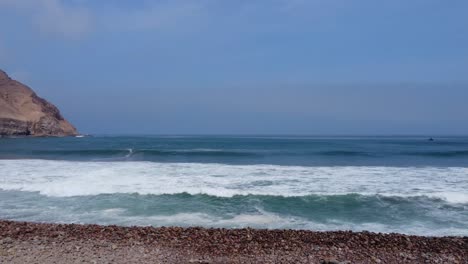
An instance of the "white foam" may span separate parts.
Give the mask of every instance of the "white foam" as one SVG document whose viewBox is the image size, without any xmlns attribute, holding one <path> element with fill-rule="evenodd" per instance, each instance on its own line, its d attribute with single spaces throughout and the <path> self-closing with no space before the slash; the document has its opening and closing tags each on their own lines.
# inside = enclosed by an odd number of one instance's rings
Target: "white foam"
<svg viewBox="0 0 468 264">
<path fill-rule="evenodd" d="M 451 203 L 468 203 L 468 189 L 465 189 L 465 193 L 455 192 L 444 192 L 431 194 L 430 196 L 437 198 L 442 198 L 447 201 Z"/>
<path fill-rule="evenodd" d="M 229 218 L 202 213 L 178 213 L 171 215 L 157 215 L 141 217 L 142 216 L 127 216 L 115 215 L 115 219 L 123 219 L 127 223 L 142 225 L 171 226 L 194 226 L 217 227 L 224 227 L 239 228 L 246 227 L 269 228 L 284 228 L 291 227 L 291 219 L 285 217 L 281 217 L 274 214 L 241 214 L 233 216 Z"/>
<path fill-rule="evenodd" d="M 127 157 L 125 158 L 131 157 L 134 152 L 132 148 L 128 148 L 130 149 L 127 149 L 128 153 L 125 157 Z"/>
<path fill-rule="evenodd" d="M 181 163 L 127 162 L 91 162 L 32 160 L 0 160 L 0 189 L 38 192 L 46 196 L 67 197 L 117 193 L 162 194 L 173 194 L 185 192 L 191 194 L 204 194 L 227 197 L 250 194 L 261 195 L 301 196 L 313 194 L 344 194 L 355 193 L 367 195 L 375 194 L 393 196 L 424 196 L 440 198 L 455 203 L 468 203 L 468 168 L 456 167 L 439 168 L 435 167 L 414 168 L 392 167 L 317 167 L 258 165 L 236 165 L 214 164 Z"/>
<path fill-rule="evenodd" d="M 138 215 L 129 215 L 125 213 L 125 209 L 117 209 L 92 211 L 85 214 L 78 214 L 70 213 L 57 215 L 59 220 L 54 222 L 67 223 L 78 223 L 111 224 L 133 226 L 191 226 L 241 228 L 248 227 L 256 228 L 279 229 L 297 229 L 321 231 L 336 231 L 341 230 L 364 231 L 387 233 L 401 233 L 413 235 L 438 236 L 468 236 L 468 229 L 461 227 L 439 227 L 435 228 L 427 223 L 415 221 L 409 221 L 404 225 L 395 225 L 372 222 L 365 222 L 361 223 L 339 220 L 334 220 L 326 222 L 317 222 L 299 217 L 295 216 L 280 215 L 260 210 L 257 214 L 240 214 L 229 217 L 223 217 L 199 212 L 144 216 Z M 49 221 L 50 216 L 45 216 L 44 220 Z"/>
</svg>

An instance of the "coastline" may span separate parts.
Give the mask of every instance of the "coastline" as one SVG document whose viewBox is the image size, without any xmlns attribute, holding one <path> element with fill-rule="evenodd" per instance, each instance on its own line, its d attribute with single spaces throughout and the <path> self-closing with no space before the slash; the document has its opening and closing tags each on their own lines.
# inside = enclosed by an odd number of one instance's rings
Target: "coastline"
<svg viewBox="0 0 468 264">
<path fill-rule="evenodd" d="M 0 221 L 0 263 L 181 263 L 468 263 L 468 237 L 432 237 L 345 231 L 321 232 L 298 230 L 232 229 L 161 227 L 130 227 L 70 224 L 58 224 L 4 221 Z"/>
</svg>

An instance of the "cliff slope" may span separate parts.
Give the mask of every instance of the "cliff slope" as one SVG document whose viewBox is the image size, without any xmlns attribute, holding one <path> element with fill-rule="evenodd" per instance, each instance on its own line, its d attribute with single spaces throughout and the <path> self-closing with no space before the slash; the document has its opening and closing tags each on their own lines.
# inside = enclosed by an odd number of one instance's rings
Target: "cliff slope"
<svg viewBox="0 0 468 264">
<path fill-rule="evenodd" d="M 59 110 L 52 104 L 36 95 L 34 91 L 21 83 L 10 78 L 4 71 L 0 70 L 0 136 L 72 136 L 78 134 L 74 126 L 64 119 Z"/>
</svg>

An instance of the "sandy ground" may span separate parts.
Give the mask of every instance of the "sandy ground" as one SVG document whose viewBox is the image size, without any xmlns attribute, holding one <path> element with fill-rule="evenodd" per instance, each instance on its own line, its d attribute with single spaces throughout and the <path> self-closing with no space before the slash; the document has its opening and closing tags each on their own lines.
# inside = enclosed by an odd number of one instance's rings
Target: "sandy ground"
<svg viewBox="0 0 468 264">
<path fill-rule="evenodd" d="M 349 232 L 319 232 L 292 230 L 219 229 L 189 228 L 172 227 L 168 228 L 102 226 L 94 225 L 70 225 L 27 223 L 7 221 L 0 221 L 0 263 L 468 263 L 468 237 L 448 237 L 438 238 L 411 236 L 396 234 L 378 234 L 366 232 L 357 233 Z"/>
</svg>

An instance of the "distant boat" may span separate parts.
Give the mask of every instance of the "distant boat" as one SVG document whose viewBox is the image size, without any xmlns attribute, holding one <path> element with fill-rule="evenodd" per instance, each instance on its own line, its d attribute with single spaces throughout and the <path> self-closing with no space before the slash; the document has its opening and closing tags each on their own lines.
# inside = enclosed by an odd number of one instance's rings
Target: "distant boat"
<svg viewBox="0 0 468 264">
<path fill-rule="evenodd" d="M 435 141 L 432 137 L 427 140 L 429 141 Z"/>
<path fill-rule="evenodd" d="M 86 136 L 84 135 L 77 135 L 74 137 L 79 138 L 84 138 Z"/>
</svg>

